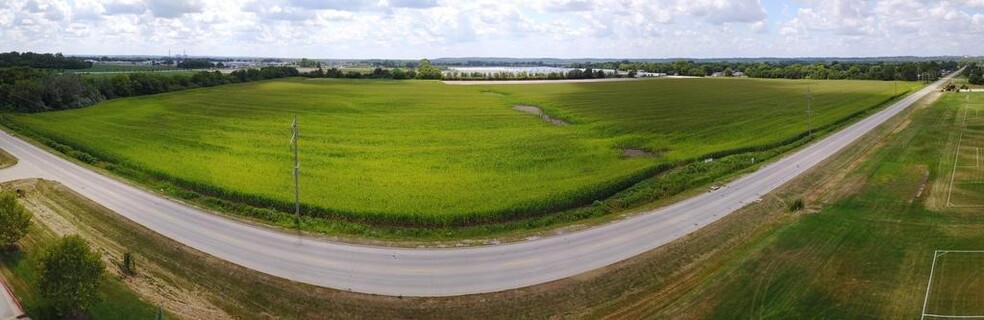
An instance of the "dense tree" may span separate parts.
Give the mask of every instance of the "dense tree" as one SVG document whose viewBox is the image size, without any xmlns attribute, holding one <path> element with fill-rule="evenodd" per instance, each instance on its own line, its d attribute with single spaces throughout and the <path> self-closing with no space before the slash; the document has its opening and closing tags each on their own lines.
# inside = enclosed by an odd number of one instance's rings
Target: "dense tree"
<svg viewBox="0 0 984 320">
<path fill-rule="evenodd" d="M 298 76 L 298 69 L 290 67 L 264 67 L 260 69 L 251 69 L 237 70 L 229 74 L 223 74 L 217 71 L 201 71 L 191 75 L 181 74 L 143 73 L 145 72 L 115 74 L 108 77 L 88 78 L 73 74 L 60 74 L 45 70 L 20 67 L 16 68 L 0 69 L 0 109 L 18 112 L 37 112 L 84 107 L 106 99 L 162 93 L 192 88 L 216 86 L 230 83 L 262 80 Z"/>
<path fill-rule="evenodd" d="M 56 69 L 81 69 L 90 68 L 92 64 L 81 59 L 72 57 L 64 57 L 61 53 L 53 54 L 48 53 L 44 54 L 29 52 L 24 53 L 12 52 L 7 53 L 0 53 L 0 68 L 17 67 L 26 67 Z"/>
<path fill-rule="evenodd" d="M 81 237 L 74 235 L 61 238 L 45 250 L 39 258 L 39 292 L 52 307 L 61 315 L 67 317 L 77 317 L 85 312 L 98 298 L 98 289 L 105 267 L 98 253 L 92 251 Z"/>
<path fill-rule="evenodd" d="M 177 66 L 178 68 L 189 69 L 208 69 L 213 68 L 213 64 L 206 59 L 190 59 L 179 62 Z"/>
<path fill-rule="evenodd" d="M 416 75 L 416 79 L 442 79 L 442 75 L 441 71 L 432 65 L 428 59 L 420 60 Z"/>
<path fill-rule="evenodd" d="M 320 66 L 320 62 L 313 60 L 308 59 L 306 58 L 302 58 L 301 60 L 297 62 L 298 67 L 309 68 L 321 67 Z"/>
<path fill-rule="evenodd" d="M 984 84 L 984 78 L 981 74 L 973 73 L 968 78 L 968 82 L 971 84 L 979 85 Z"/>
<path fill-rule="evenodd" d="M 390 74 L 392 78 L 398 80 L 403 79 L 407 79 L 408 77 L 406 73 L 402 69 L 398 68 L 391 70 Z"/>
<path fill-rule="evenodd" d="M 18 197 L 16 193 L 9 191 L 4 191 L 0 193 L 0 245 L 5 247 L 13 244 L 26 235 L 31 222 L 31 216 L 17 200 Z"/>
</svg>

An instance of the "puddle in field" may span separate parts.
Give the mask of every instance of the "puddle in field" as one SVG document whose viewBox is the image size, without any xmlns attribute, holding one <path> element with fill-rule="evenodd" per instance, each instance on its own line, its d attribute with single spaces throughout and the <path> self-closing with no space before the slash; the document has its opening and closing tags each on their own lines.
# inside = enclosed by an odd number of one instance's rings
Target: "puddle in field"
<svg viewBox="0 0 984 320">
<path fill-rule="evenodd" d="M 571 125 L 569 123 L 560 119 L 552 117 L 543 112 L 540 108 L 535 106 L 521 105 L 516 105 L 512 108 L 518 111 L 527 113 L 537 115 L 543 120 L 554 125 L 563 126 Z"/>
</svg>

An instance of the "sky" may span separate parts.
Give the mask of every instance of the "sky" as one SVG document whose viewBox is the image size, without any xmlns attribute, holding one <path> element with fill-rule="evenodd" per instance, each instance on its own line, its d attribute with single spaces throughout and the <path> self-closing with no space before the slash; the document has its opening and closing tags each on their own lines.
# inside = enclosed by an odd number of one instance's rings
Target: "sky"
<svg viewBox="0 0 984 320">
<path fill-rule="evenodd" d="M 196 56 L 222 56 L 411 59 L 449 57 L 587 58 L 627 58 L 834 57 L 984 55 L 984 0 L 882 0 L 876 1 L 854 0 L 489 0 L 243 0 L 0 0 L 0 51 L 61 52 L 65 54 L 118 55 L 164 55 L 184 52 Z"/>
</svg>

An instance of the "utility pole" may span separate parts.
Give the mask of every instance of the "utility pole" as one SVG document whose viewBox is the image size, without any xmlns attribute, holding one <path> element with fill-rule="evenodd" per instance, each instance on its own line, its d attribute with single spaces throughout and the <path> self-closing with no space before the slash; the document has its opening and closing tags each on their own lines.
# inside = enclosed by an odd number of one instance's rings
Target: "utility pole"
<svg viewBox="0 0 984 320">
<path fill-rule="evenodd" d="M 811 103 L 813 99 L 811 89 L 808 85 L 807 89 L 806 104 L 806 110 L 808 121 L 808 135 L 811 139 L 813 137 L 812 116 L 812 108 Z"/>
<path fill-rule="evenodd" d="M 299 134 L 298 127 L 298 116 L 295 114 L 291 129 L 292 131 L 291 146 L 293 150 L 294 158 L 294 164 L 293 173 L 295 185 L 295 227 L 300 231 L 300 214 L 299 191 L 299 170 L 298 143 Z"/>
</svg>

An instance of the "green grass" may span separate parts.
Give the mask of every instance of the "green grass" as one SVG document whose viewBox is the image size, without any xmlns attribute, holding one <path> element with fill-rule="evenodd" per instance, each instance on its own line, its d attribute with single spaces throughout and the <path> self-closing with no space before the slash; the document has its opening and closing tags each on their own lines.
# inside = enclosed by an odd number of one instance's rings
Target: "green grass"
<svg viewBox="0 0 984 320">
<path fill-rule="evenodd" d="M 26 238 L 21 240 L 22 250 L 14 253 L 0 253 L 0 270 L 14 293 L 20 300 L 26 314 L 34 319 L 56 319 L 57 315 L 38 292 L 37 285 L 40 276 L 38 266 L 39 256 L 45 245 L 54 241 L 55 237 L 51 231 L 35 224 Z M 99 291 L 99 300 L 92 306 L 88 313 L 92 319 L 151 319 L 156 315 L 157 307 L 141 299 L 132 291 L 121 280 L 110 275 L 104 275 L 101 281 Z"/>
<path fill-rule="evenodd" d="M 806 213 L 755 241 L 745 254 L 737 255 L 692 294 L 677 301 L 671 309 L 693 309 L 696 305 L 708 313 L 701 318 L 731 319 L 738 315 L 744 318 L 848 319 L 863 318 L 919 318 L 935 250 L 984 250 L 984 216 L 979 211 L 945 208 L 941 210 L 928 209 L 924 204 L 927 198 L 939 197 L 945 190 L 932 190 L 933 186 L 945 186 L 952 168 L 952 158 L 960 128 L 957 114 L 963 110 L 963 95 L 946 94 L 933 106 L 915 113 L 911 124 L 867 160 L 851 175 L 863 184 L 843 199 L 823 206 L 819 213 Z M 983 260 L 949 262 L 943 279 L 934 280 L 954 287 L 946 293 L 931 297 L 931 306 L 940 312 L 952 312 L 958 315 L 979 314 L 984 301 L 979 293 Z"/>
<path fill-rule="evenodd" d="M 175 181 L 179 185 L 230 200 L 287 209 L 293 199 L 288 127 L 293 114 L 299 114 L 301 129 L 301 198 L 307 212 L 364 221 L 382 221 L 399 225 L 470 224 L 535 216 L 601 201 L 666 169 L 708 157 L 768 150 L 800 141 L 806 130 L 804 111 L 806 86 L 814 90 L 814 126 L 829 129 L 890 100 L 894 89 L 892 82 L 755 80 L 749 79 L 688 79 L 604 83 L 492 86 L 450 86 L 438 82 L 341 80 L 313 81 L 290 79 L 200 89 L 150 96 L 114 100 L 84 109 L 7 117 L 13 126 L 30 131 L 123 166 Z M 572 126 L 552 126 L 531 115 L 510 110 L 515 103 L 537 104 L 553 116 L 572 121 Z M 654 152 L 654 157 L 630 158 L 622 156 L 622 148 L 640 148 Z M 900 93 L 920 85 L 899 83 Z"/>
<path fill-rule="evenodd" d="M 0 151 L 0 169 L 10 167 L 18 163 L 18 159 L 14 157 L 5 151 L 1 150 Z"/>
<path fill-rule="evenodd" d="M 980 94 L 972 94 L 962 93 L 958 95 L 963 97 L 962 105 L 956 113 L 957 133 L 957 147 L 950 155 L 953 161 L 947 192 L 947 205 L 955 206 L 984 208 L 984 118 L 981 114 L 984 109 L 984 100 Z"/>
<path fill-rule="evenodd" d="M 926 314 L 957 316 L 984 316 L 984 250 L 975 252 L 940 252 L 937 257 L 932 282 L 926 303 Z"/>
</svg>

